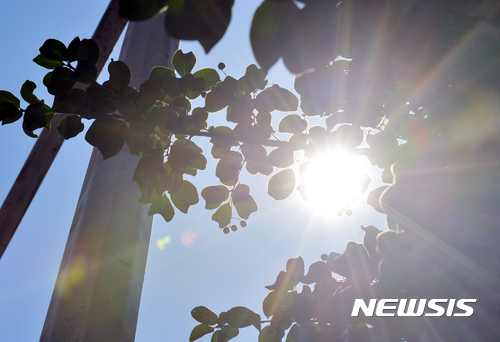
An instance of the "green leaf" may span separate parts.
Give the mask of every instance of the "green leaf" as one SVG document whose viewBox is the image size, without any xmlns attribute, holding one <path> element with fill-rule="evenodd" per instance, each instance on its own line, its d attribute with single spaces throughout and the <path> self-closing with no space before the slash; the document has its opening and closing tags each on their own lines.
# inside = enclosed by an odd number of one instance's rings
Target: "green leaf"
<svg viewBox="0 0 500 342">
<path fill-rule="evenodd" d="M 166 6 L 167 0 L 150 1 L 148 0 L 119 0 L 119 16 L 132 21 L 139 21 L 148 19 L 152 17 L 158 13 Z"/>
<path fill-rule="evenodd" d="M 73 87 L 76 82 L 72 76 L 73 72 L 69 69 L 65 67 L 57 67 L 51 74 L 50 82 L 47 88 L 48 92 L 53 95 L 60 95 L 65 93 L 69 91 Z"/>
<path fill-rule="evenodd" d="M 239 334 L 239 329 L 234 327 L 226 326 L 219 331 L 215 332 L 212 338 L 211 342 L 225 342 L 235 337 Z"/>
<path fill-rule="evenodd" d="M 42 103 L 38 102 L 39 103 L 30 104 L 27 108 L 24 115 L 23 126 L 27 131 L 33 131 L 39 128 L 44 128 L 42 127 L 50 128 L 50 122 L 55 114 L 48 110 L 48 107 Z"/>
<path fill-rule="evenodd" d="M 59 132 L 66 140 L 76 136 L 84 130 L 84 125 L 81 120 L 81 117 L 76 115 L 70 115 L 62 119 L 57 128 Z"/>
<path fill-rule="evenodd" d="M 97 75 L 97 69 L 95 65 L 91 62 L 87 60 L 79 60 L 75 71 L 70 76 L 76 81 L 85 84 L 90 84 L 96 81 Z"/>
<path fill-rule="evenodd" d="M 26 80 L 24 84 L 22 85 L 21 90 L 21 95 L 24 100 L 30 104 L 34 104 L 40 102 L 40 101 L 33 93 L 34 89 L 36 89 L 36 85 L 33 81 Z"/>
<path fill-rule="evenodd" d="M 286 116 L 280 121 L 279 126 L 279 131 L 283 133 L 299 133 L 304 131 L 307 127 L 307 121 L 303 120 L 301 116 L 295 114 L 291 114 Z"/>
<path fill-rule="evenodd" d="M 190 73 L 194 67 L 196 63 L 196 58 L 192 51 L 185 54 L 181 50 L 177 50 L 174 54 L 172 61 L 172 64 L 174 68 L 181 77 L 185 76 L 185 75 Z"/>
<path fill-rule="evenodd" d="M 256 59 L 260 66 L 266 71 L 270 69 L 278 60 L 282 53 L 282 48 L 285 42 L 287 24 L 299 11 L 298 7 L 291 1 L 278 1 L 264 0 L 256 11 L 252 21 L 250 33 L 250 38 L 253 52 Z"/>
<path fill-rule="evenodd" d="M 47 39 L 39 50 L 42 55 L 46 58 L 52 60 L 58 60 L 63 61 L 67 60 L 67 49 L 65 45 L 61 42 L 57 40 L 53 39 Z"/>
<path fill-rule="evenodd" d="M 198 40 L 207 54 L 211 49 L 223 36 L 229 24 L 231 17 L 231 9 L 235 0 L 192 0 L 190 1 L 170 1 L 165 22 L 168 33 L 174 37 L 183 40 Z"/>
<path fill-rule="evenodd" d="M 90 39 L 83 39 L 78 45 L 76 52 L 75 59 L 79 61 L 85 61 L 89 64 L 95 66 L 99 58 L 99 48 L 97 44 L 94 40 Z"/>
<path fill-rule="evenodd" d="M 275 84 L 271 87 L 265 89 L 265 90 L 258 94 L 255 100 L 257 103 L 257 109 L 260 111 L 271 111 L 275 110 L 284 111 L 296 111 L 298 107 L 298 99 L 293 93 L 286 89 L 282 88 Z"/>
<path fill-rule="evenodd" d="M 300 256 L 297 258 L 291 258 L 287 261 L 286 268 L 287 273 L 293 278 L 297 280 L 304 276 L 305 268 L 304 259 Z"/>
<path fill-rule="evenodd" d="M 152 80 L 162 78 L 167 74 L 171 74 L 170 75 L 175 77 L 175 72 L 171 69 L 167 67 L 163 66 L 156 66 L 152 68 L 151 73 L 149 77 L 149 80 Z"/>
<path fill-rule="evenodd" d="M 53 69 L 57 67 L 63 66 L 63 62 L 61 60 L 57 60 L 49 59 L 45 57 L 41 54 L 40 54 L 34 58 L 33 61 L 37 64 L 45 68 L 49 69 Z"/>
<path fill-rule="evenodd" d="M 218 316 L 212 311 L 206 307 L 204 306 L 199 306 L 195 308 L 191 311 L 191 313 L 192 317 L 197 321 L 203 324 L 210 325 L 216 325 L 218 322 Z"/>
<path fill-rule="evenodd" d="M 77 58 L 76 56 L 78 48 L 81 42 L 80 38 L 77 36 L 72 40 L 68 46 L 67 51 L 67 57 L 69 62 L 73 62 L 77 60 Z"/>
<path fill-rule="evenodd" d="M 205 324 L 199 324 L 193 329 L 190 335 L 189 340 L 191 342 L 196 340 L 200 338 L 205 335 L 214 331 L 214 327 L 211 327 Z"/>
<path fill-rule="evenodd" d="M 243 156 L 238 152 L 233 151 L 229 151 L 220 159 L 216 167 L 216 175 L 220 180 L 224 184 L 230 186 L 235 184 L 238 178 L 241 167 L 243 160 Z"/>
<path fill-rule="evenodd" d="M 232 209 L 230 204 L 229 202 L 219 207 L 216 212 L 211 216 L 212 220 L 219 223 L 219 228 L 223 228 L 230 224 L 231 220 L 232 213 Z"/>
<path fill-rule="evenodd" d="M 113 61 L 108 64 L 108 69 L 110 76 L 109 81 L 105 82 L 104 86 L 111 90 L 116 94 L 121 96 L 123 94 L 129 83 L 131 78 L 131 72 L 128 66 L 124 62 L 120 61 Z"/>
<path fill-rule="evenodd" d="M 238 80 L 238 85 L 241 90 L 246 93 L 254 92 L 258 89 L 263 90 L 267 84 L 266 78 L 267 74 L 263 69 L 258 68 L 255 64 L 250 64 L 246 69 L 245 75 Z"/>
<path fill-rule="evenodd" d="M 244 219 L 248 219 L 251 213 L 258 211 L 258 207 L 257 204 L 254 199 L 250 194 L 248 198 L 247 201 L 234 203 L 235 208 L 239 216 Z"/>
<path fill-rule="evenodd" d="M 170 196 L 175 206 L 183 213 L 187 213 L 190 206 L 198 203 L 199 199 L 198 193 L 196 187 L 191 183 L 189 181 L 183 180 L 181 187 L 179 190 L 171 194 Z"/>
<path fill-rule="evenodd" d="M 214 69 L 210 68 L 206 68 L 198 71 L 192 75 L 196 78 L 203 78 L 205 82 L 204 91 L 209 91 L 211 87 L 215 86 L 220 80 L 220 78 L 219 73 Z"/>
<path fill-rule="evenodd" d="M 174 209 L 170 201 L 166 195 L 167 194 L 163 194 L 162 196 L 154 201 L 151 206 L 148 213 L 150 215 L 159 214 L 164 218 L 166 222 L 170 222 L 173 218 L 175 213 Z"/>
<path fill-rule="evenodd" d="M 241 328 L 249 326 L 257 322 L 255 322 L 256 315 L 253 311 L 246 307 L 238 306 L 239 307 L 234 307 L 227 311 L 227 315 L 226 318 L 229 325 L 236 328 Z"/>
<path fill-rule="evenodd" d="M 10 92 L 4 90 L 0 90 L 0 103 L 7 102 L 8 102 L 15 104 L 19 109 L 20 105 L 20 100 Z"/>
<path fill-rule="evenodd" d="M 7 124 L 12 123 L 16 121 L 21 118 L 23 114 L 20 108 L 15 104 L 11 102 L 3 102 L 1 103 L 0 104 L 0 121 L 2 121 L 2 124 Z"/>
<path fill-rule="evenodd" d="M 284 330 L 277 328 L 279 327 L 274 327 L 270 325 L 264 328 L 259 335 L 258 340 L 258 342 L 281 342 L 281 341 L 284 336 Z"/>
<path fill-rule="evenodd" d="M 272 151 L 271 151 L 267 157 L 271 164 L 271 165 L 282 168 L 286 168 L 294 163 L 294 155 L 292 150 L 286 148 L 280 147 L 276 149 Z"/>
<path fill-rule="evenodd" d="M 85 138 L 91 145 L 98 148 L 102 154 L 104 159 L 110 158 L 119 152 L 122 148 L 125 141 L 125 133 L 127 128 L 124 122 L 108 116 L 104 116 L 95 120 L 87 132 Z"/>
<path fill-rule="evenodd" d="M 263 311 L 267 318 L 274 315 L 282 310 L 285 306 L 290 305 L 292 301 L 292 297 L 291 293 L 283 291 L 271 291 L 266 297 L 263 302 Z"/>
<path fill-rule="evenodd" d="M 90 110 L 88 102 L 86 100 L 86 93 L 81 89 L 73 88 L 66 93 L 56 96 L 53 107 L 54 111 L 61 113 L 67 113 L 78 114 L 85 118 L 89 118 L 90 114 L 89 112 Z"/>
<path fill-rule="evenodd" d="M 206 202 L 205 208 L 210 210 L 218 208 L 221 204 L 223 202 L 228 198 L 229 194 L 229 190 L 225 186 L 221 185 L 211 186 L 206 187 L 202 190 L 201 195 Z"/>
<path fill-rule="evenodd" d="M 290 169 L 286 169 L 275 174 L 269 181 L 268 186 L 268 194 L 276 200 L 282 200 L 290 196 L 293 191 L 295 187 L 295 176 L 294 172 Z"/>
</svg>

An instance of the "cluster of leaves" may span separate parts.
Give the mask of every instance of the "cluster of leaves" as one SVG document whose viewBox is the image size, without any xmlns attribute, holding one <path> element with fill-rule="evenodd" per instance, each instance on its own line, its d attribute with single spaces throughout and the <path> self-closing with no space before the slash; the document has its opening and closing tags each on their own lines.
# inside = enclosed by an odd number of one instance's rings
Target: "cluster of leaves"
<svg viewBox="0 0 500 342">
<path fill-rule="evenodd" d="M 184 213 L 199 200 L 198 190 L 184 175 L 196 176 L 197 172 L 206 168 L 207 159 L 203 151 L 192 139 L 197 136 L 210 138 L 212 158 L 219 160 L 214 173 L 222 184 L 205 187 L 200 193 L 206 204 L 206 209 L 216 210 L 212 217 L 226 233 L 237 230 L 232 222 L 234 210 L 242 221 L 259 209 L 247 185 L 240 182 L 240 174 L 244 170 L 253 175 L 258 173 L 270 176 L 276 169 L 280 170 L 269 179 L 268 194 L 276 200 L 286 199 L 296 189 L 296 177 L 293 168 L 298 161 L 294 153 L 302 149 L 308 157 L 313 157 L 320 149 L 338 147 L 352 150 L 363 142 L 363 130 L 353 125 L 337 125 L 328 120 L 327 127 L 315 126 L 308 129 L 307 116 L 300 112 L 298 98 L 291 92 L 275 84 L 268 87 L 265 72 L 254 65 L 248 67 L 244 76 L 238 79 L 227 75 L 222 81 L 216 69 L 204 69 L 192 72 L 196 62 L 195 54 L 176 51 L 172 61 L 175 71 L 165 67 L 155 67 L 147 80 L 137 89 L 130 88 L 131 72 L 126 64 L 120 61 L 111 61 L 108 67 L 109 79 L 101 84 L 97 83 L 95 66 L 99 51 L 93 40 L 75 38 L 68 47 L 54 39 L 46 40 L 34 62 L 51 70 L 44 78 L 44 84 L 55 99 L 51 108 L 33 94 L 36 85 L 29 80 L 22 86 L 21 95 L 30 105 L 25 109 L 20 108 L 20 100 L 10 93 L 3 90 L 0 106 L 2 123 L 11 123 L 23 117 L 23 126 L 28 135 L 35 136 L 33 129 L 48 127 L 55 113 L 67 114 L 58 125 L 59 132 L 68 140 L 84 130 L 83 120 L 93 120 L 84 138 L 100 150 L 104 159 L 114 156 L 126 145 L 131 153 L 141 157 L 133 178 L 139 184 L 142 194 L 140 203 L 151 203 L 149 214 L 161 214 L 167 222 L 173 219 L 175 208 Z M 234 126 L 208 126 L 208 115 L 225 109 L 227 122 Z M 296 80 L 296 88 L 302 96 L 302 107 L 308 106 L 311 90 L 305 83 L 306 75 Z M 272 125 L 273 111 L 290 112 L 280 120 L 277 130 L 290 136 L 288 141 L 281 141 L 275 134 L 276 130 Z M 204 106 L 192 108 L 191 101 L 203 97 Z M 300 174 L 304 173 L 310 163 L 301 161 Z M 331 64 L 331 69 L 338 69 L 343 62 Z M 85 86 L 75 88 L 77 82 Z"/>
<path fill-rule="evenodd" d="M 419 250 L 420 242 L 408 234 L 391 231 L 383 232 L 373 226 L 361 227 L 365 234 L 363 244 L 349 241 L 343 253 L 332 252 L 322 255 L 320 260 L 310 265 L 306 274 L 303 257 L 289 259 L 286 265 L 286 270 L 280 272 L 274 284 L 265 287 L 271 291 L 263 301 L 262 310 L 268 320 L 260 320 L 260 315 L 245 307 L 236 307 L 217 315 L 206 307 L 196 307 L 191 314 L 200 324 L 193 329 L 189 341 L 196 340 L 207 334 L 212 333 L 211 342 L 225 342 L 238 335 L 238 329 L 252 325 L 259 330 L 259 342 L 277 342 L 283 340 L 287 342 L 332 341 L 414 341 L 429 331 L 422 320 L 415 318 L 412 325 L 402 324 L 404 317 L 393 317 L 389 322 L 362 315 L 354 317 L 350 315 L 356 298 L 361 298 L 367 302 L 372 298 L 416 298 L 425 293 L 425 289 L 417 288 L 415 279 L 422 277 L 428 282 L 435 278 L 435 273 L 421 266 L 423 251 Z M 303 287 L 298 291 L 300 283 Z"/>
</svg>

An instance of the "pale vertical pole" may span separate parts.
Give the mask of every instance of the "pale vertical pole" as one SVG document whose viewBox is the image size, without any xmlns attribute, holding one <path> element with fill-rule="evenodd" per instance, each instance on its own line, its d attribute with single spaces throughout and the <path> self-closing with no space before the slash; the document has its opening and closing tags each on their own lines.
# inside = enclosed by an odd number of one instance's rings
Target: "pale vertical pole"
<svg viewBox="0 0 500 342">
<path fill-rule="evenodd" d="M 131 180 L 139 158 L 131 155 L 126 145 L 119 154 L 104 161 L 101 153 L 94 148 L 77 206 L 54 291 L 52 297 L 40 341 L 63 342 L 87 341 L 92 342 L 125 342 L 134 341 L 153 218 L 148 215 L 148 207 L 137 202 L 141 195 L 137 184 Z M 119 59 L 128 64 L 132 72 L 131 86 L 137 87 L 148 78 L 152 67 L 159 65 L 168 66 L 179 42 L 167 36 L 164 27 L 165 13 L 153 19 L 129 24 Z"/>
</svg>

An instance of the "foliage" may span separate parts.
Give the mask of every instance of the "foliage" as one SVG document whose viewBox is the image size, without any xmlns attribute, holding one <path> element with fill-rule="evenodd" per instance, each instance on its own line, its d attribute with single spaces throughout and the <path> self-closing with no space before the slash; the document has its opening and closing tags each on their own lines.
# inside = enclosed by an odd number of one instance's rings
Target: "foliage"
<svg viewBox="0 0 500 342">
<path fill-rule="evenodd" d="M 206 168 L 207 154 L 193 141 L 196 136 L 210 138 L 212 157 L 218 161 L 215 173 L 221 184 L 207 186 L 200 192 L 208 210 L 215 210 L 212 218 L 226 234 L 235 229 L 233 211 L 245 220 L 258 209 L 249 187 L 239 181 L 242 172 L 269 175 L 268 194 L 278 200 L 288 197 L 297 186 L 294 169 L 305 172 L 309 159 L 328 148 L 341 148 L 353 153 L 366 155 L 372 164 L 382 169 L 383 186 L 371 192 L 367 201 L 378 211 L 387 215 L 387 233 L 367 226 L 363 244 L 348 242 L 343 254 L 333 252 L 311 265 L 306 275 L 302 258 L 290 259 L 263 301 L 263 313 L 271 320 L 265 321 L 248 308 L 236 307 L 218 315 L 203 306 L 194 309 L 192 315 L 200 323 L 189 336 L 191 341 L 213 332 L 212 341 L 229 341 L 245 326 L 255 326 L 260 332 L 259 341 L 295 341 L 498 340 L 498 294 L 500 270 L 497 223 L 499 218 L 498 135 L 500 45 L 498 35 L 500 12 L 495 1 L 353 0 L 343 1 L 311 0 L 264 0 L 254 15 L 250 35 L 254 55 L 261 68 L 251 64 L 242 78 L 225 77 L 222 81 L 216 69 L 193 71 L 196 60 L 192 53 L 177 52 L 173 59 L 174 70 L 157 66 L 138 90 L 128 87 L 130 72 L 122 62 L 109 63 L 109 80 L 99 85 L 95 80 L 96 45 L 90 40 L 74 39 L 69 46 L 52 39 L 46 40 L 34 62 L 51 70 L 42 82 L 56 98 L 52 109 L 34 95 L 36 85 L 29 80 L 21 87 L 21 96 L 29 105 L 23 109 L 19 99 L 9 92 L 0 91 L 0 119 L 4 125 L 23 118 L 23 129 L 32 137 L 36 128 L 48 127 L 55 113 L 70 113 L 57 128 L 66 139 L 83 131 L 83 120 L 93 120 L 85 139 L 102 152 L 104 159 L 115 155 L 126 144 L 131 152 L 141 157 L 134 178 L 142 190 L 141 203 L 151 203 L 150 214 L 159 213 L 169 222 L 177 209 L 184 212 L 199 201 L 198 190 L 184 178 Z M 131 19 L 146 19 L 168 5 L 166 27 L 177 38 L 198 40 L 207 52 L 220 40 L 230 22 L 233 0 L 208 1 L 194 0 L 139 1 L 121 0 L 121 13 Z M 479 298 L 474 316 L 467 319 L 445 318 L 431 322 L 416 318 L 395 317 L 384 321 L 367 317 L 349 317 L 354 298 Z M 266 73 L 280 58 L 296 77 L 294 87 L 299 96 L 277 85 L 267 85 Z M 225 109 L 228 126 L 209 126 L 208 121 L 212 114 Z M 309 117 L 323 118 L 324 125 L 310 127 Z M 286 112 L 276 127 L 272 125 L 276 111 Z M 202 97 L 205 106 L 190 108 L 192 100 Z M 89 85 L 86 91 L 72 88 L 77 81 Z"/>
</svg>

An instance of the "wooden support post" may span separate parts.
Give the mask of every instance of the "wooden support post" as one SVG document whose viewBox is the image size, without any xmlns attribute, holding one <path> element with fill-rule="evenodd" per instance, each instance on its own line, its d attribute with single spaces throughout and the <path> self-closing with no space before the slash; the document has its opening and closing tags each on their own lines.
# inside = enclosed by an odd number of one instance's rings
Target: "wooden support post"
<svg viewBox="0 0 500 342">
<path fill-rule="evenodd" d="M 140 193 L 138 185 L 131 180 L 139 158 L 131 155 L 126 145 L 119 154 L 104 161 L 100 152 L 94 149 L 81 192 L 59 273 L 40 340 L 44 342 L 74 342 L 78 341 L 99 342 L 127 342 L 134 341 L 153 218 L 147 214 L 149 206 L 139 204 Z M 138 87 L 140 83 L 147 79 L 153 66 L 169 65 L 179 41 L 168 37 L 164 28 L 165 13 L 151 20 L 129 24 L 120 57 L 131 68 L 132 74 L 131 86 Z"/>
<path fill-rule="evenodd" d="M 52 121 L 52 130 L 43 129 L 40 135 L 3 204 L 0 210 L 0 258 L 1 258 L 21 221 L 44 178 L 64 141 L 63 137 L 59 133 L 56 128 L 63 116 L 60 115 Z M 118 0 L 112 0 L 97 27 L 92 38 L 98 44 L 100 51 L 100 56 L 96 65 L 99 75 L 102 70 L 126 25 L 128 21 L 118 16 Z"/>
</svg>

